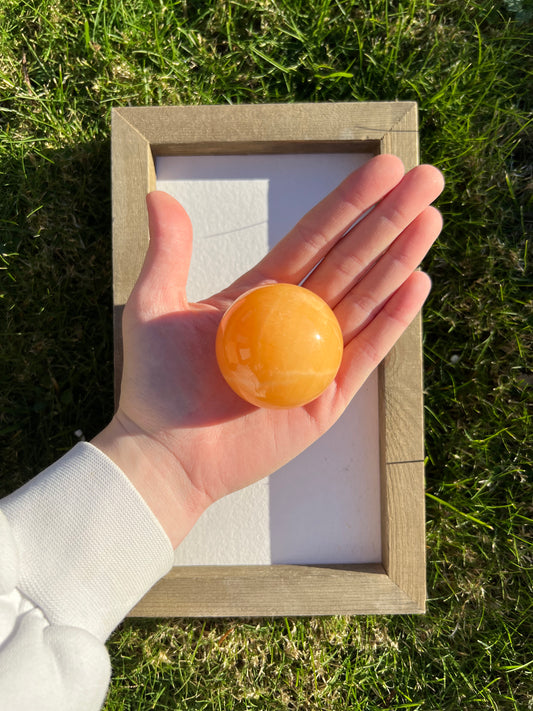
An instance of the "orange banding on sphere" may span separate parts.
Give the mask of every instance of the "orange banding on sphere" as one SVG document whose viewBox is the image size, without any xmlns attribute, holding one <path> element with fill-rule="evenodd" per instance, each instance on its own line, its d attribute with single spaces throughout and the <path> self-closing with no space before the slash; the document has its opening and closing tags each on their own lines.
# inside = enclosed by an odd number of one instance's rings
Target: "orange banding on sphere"
<svg viewBox="0 0 533 711">
<path fill-rule="evenodd" d="M 225 313 L 219 326 L 216 341 L 216 356 L 221 373 L 228 384 L 240 397 L 256 406 L 271 408 L 289 408 L 303 405 L 315 399 L 332 383 L 339 369 L 343 352 L 343 338 L 339 324 L 332 310 L 319 296 L 305 288 L 291 284 L 271 284 L 251 290 L 237 299 Z"/>
</svg>

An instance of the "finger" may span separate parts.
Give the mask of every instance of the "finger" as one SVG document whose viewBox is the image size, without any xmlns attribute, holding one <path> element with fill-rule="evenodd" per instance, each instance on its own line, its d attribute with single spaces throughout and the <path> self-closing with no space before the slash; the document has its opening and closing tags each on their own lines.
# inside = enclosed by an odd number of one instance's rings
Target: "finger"
<svg viewBox="0 0 533 711">
<path fill-rule="evenodd" d="M 305 286 L 319 295 L 333 307 L 338 303 L 357 281 L 361 279 L 379 256 L 386 250 L 402 232 L 441 192 L 444 184 L 442 175 L 439 170 L 429 165 L 421 165 L 411 170 L 391 192 L 333 248 L 317 268 L 305 282 Z"/>
<path fill-rule="evenodd" d="M 243 276 L 232 286 L 240 288 L 254 286 L 264 281 L 273 281 L 299 283 L 342 237 L 353 223 L 366 211 L 385 196 L 401 179 L 404 173 L 403 165 L 400 159 L 391 155 L 380 155 L 373 158 L 351 174 L 333 191 L 300 220 L 284 239 L 280 241 L 258 265 Z"/>
<path fill-rule="evenodd" d="M 342 364 L 337 377 L 338 386 L 345 401 L 349 401 L 402 335 L 421 309 L 431 289 L 431 280 L 425 272 L 415 271 L 394 294 L 367 326 L 346 345 Z"/>
<path fill-rule="evenodd" d="M 161 191 L 155 191 L 148 194 L 146 201 L 148 213 L 150 240 L 143 265 L 130 299 L 145 316 L 154 316 L 184 307 L 187 303 L 186 294 L 186 285 L 192 250 L 192 225 L 184 208 L 170 195 Z"/>
<path fill-rule="evenodd" d="M 429 206 L 411 223 L 360 281 L 347 293 L 334 310 L 339 322 L 346 342 L 348 342 L 370 322 L 386 302 L 402 285 L 420 264 L 438 236 L 442 228 L 442 216 L 436 208 Z"/>
</svg>

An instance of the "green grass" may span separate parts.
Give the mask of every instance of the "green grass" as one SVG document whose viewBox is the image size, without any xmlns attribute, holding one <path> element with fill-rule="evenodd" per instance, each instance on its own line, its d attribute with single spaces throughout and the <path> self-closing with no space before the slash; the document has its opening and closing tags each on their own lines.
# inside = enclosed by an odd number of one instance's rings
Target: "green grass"
<svg viewBox="0 0 533 711">
<path fill-rule="evenodd" d="M 0 382 L 1 492 L 7 493 L 75 444 L 77 428 L 90 437 L 104 425 L 112 412 L 112 366 L 109 141 L 111 107 L 131 104 L 304 102 L 402 99 L 419 101 L 422 160 L 440 166 L 448 184 L 438 204 L 446 219 L 442 238 L 424 264 L 435 284 L 424 314 L 427 474 L 428 614 L 422 617 L 329 618 L 322 619 L 125 621 L 109 641 L 114 673 L 106 710 L 161 709 L 314 709 L 533 710 L 531 527 L 533 515 L 531 404 L 532 370 L 531 250 L 532 198 L 531 52 L 533 8 L 530 1 L 434 0 L 211 0 L 3 0 L 0 9 L 0 250 L 1 355 Z"/>
</svg>

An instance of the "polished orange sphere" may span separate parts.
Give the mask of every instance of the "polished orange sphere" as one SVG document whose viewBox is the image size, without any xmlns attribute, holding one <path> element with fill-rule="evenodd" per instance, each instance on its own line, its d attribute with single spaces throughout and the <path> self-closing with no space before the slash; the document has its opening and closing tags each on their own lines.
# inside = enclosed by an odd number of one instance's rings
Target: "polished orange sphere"
<svg viewBox="0 0 533 711">
<path fill-rule="evenodd" d="M 317 398 L 333 381 L 339 369 L 343 352 L 343 338 L 339 324 L 332 310 L 319 296 L 305 288 L 291 284 L 272 284 L 253 289 L 239 297 L 224 314 L 217 333 L 216 344 L 216 356 L 221 373 L 230 387 L 243 399 L 257 406 L 271 408 L 289 408 L 303 405 Z"/>
</svg>

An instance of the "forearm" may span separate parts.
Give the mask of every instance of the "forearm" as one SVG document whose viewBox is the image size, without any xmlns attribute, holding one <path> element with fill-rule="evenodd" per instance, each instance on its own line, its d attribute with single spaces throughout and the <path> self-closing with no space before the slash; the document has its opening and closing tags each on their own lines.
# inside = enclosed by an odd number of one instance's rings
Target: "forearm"
<svg viewBox="0 0 533 711">
<path fill-rule="evenodd" d="M 138 492 L 117 466 L 91 443 L 80 443 L 57 462 L 11 495 L 0 501 L 0 507 L 8 520 L 20 556 L 19 590 L 40 607 L 51 623 L 83 628 L 103 642 L 114 628 L 154 583 L 168 571 L 173 561 L 173 547 L 159 523 Z"/>
</svg>

